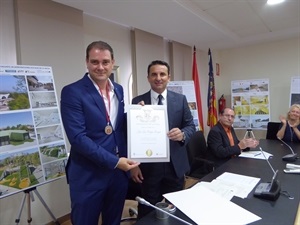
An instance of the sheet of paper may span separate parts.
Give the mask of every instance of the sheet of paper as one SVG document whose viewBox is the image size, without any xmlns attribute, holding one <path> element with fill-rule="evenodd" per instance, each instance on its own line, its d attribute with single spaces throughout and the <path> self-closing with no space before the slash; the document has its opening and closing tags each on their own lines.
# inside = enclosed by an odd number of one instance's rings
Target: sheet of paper
<svg viewBox="0 0 300 225">
<path fill-rule="evenodd" d="M 219 225 L 230 224 L 239 225 L 251 223 L 255 221 L 262 219 L 256 215 L 229 201 L 208 189 L 200 185 L 196 187 L 177 192 L 169 193 L 163 196 L 168 199 L 173 204 L 196 223 L 199 225 Z"/>
<path fill-rule="evenodd" d="M 215 183 L 211 182 L 200 182 L 198 183 L 191 188 L 194 188 L 198 186 L 202 186 L 208 189 L 222 197 L 228 200 L 231 200 L 234 195 L 234 192 L 226 186 L 225 188 L 223 185 L 219 185 Z"/>
<path fill-rule="evenodd" d="M 267 157 L 267 160 L 270 156 L 274 156 L 273 155 L 267 152 L 263 151 L 263 155 L 261 151 L 245 151 L 247 152 L 242 152 L 239 156 L 239 157 L 250 158 L 257 159 L 261 159 L 266 160 Z M 265 154 L 265 158 L 264 156 Z"/>
<path fill-rule="evenodd" d="M 215 193 L 229 200 L 234 196 L 236 196 L 242 198 L 246 198 L 253 189 L 258 183 L 260 180 L 260 178 L 258 178 L 247 176 L 226 172 L 221 175 L 209 183 L 207 182 L 201 182 L 194 186 L 201 185 L 209 189 Z"/>
<path fill-rule="evenodd" d="M 212 183 L 213 185 L 221 187 L 226 190 L 226 189 L 235 196 L 242 198 L 247 198 L 247 197 L 252 190 L 253 188 L 253 186 L 245 185 L 242 184 L 229 181 L 221 180 L 213 180 Z"/>
<path fill-rule="evenodd" d="M 224 172 L 224 173 L 220 175 L 220 176 L 216 178 L 217 180 L 230 181 L 230 182 L 246 186 L 249 186 L 253 188 L 256 186 L 260 179 L 260 178 L 253 177 L 249 176 L 242 175 L 228 172 Z"/>
<path fill-rule="evenodd" d="M 168 121 L 166 105 L 147 105 L 143 106 L 139 105 L 129 105 L 127 108 L 128 148 L 128 158 L 141 162 L 170 162 L 169 139 L 167 136 L 168 128 Z"/>
</svg>

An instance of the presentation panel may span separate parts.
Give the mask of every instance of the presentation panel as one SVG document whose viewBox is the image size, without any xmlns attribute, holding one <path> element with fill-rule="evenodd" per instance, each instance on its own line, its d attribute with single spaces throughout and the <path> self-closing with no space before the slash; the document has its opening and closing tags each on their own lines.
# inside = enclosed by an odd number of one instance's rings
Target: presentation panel
<svg viewBox="0 0 300 225">
<path fill-rule="evenodd" d="M 68 155 L 59 108 L 59 103 L 57 99 L 53 77 L 52 68 L 44 66 L 6 65 L 0 65 L 0 198 L 43 184 L 65 176 L 65 168 Z"/>
<path fill-rule="evenodd" d="M 195 90 L 194 85 L 194 81 L 170 81 L 168 84 L 167 89 L 184 95 L 186 96 L 191 113 L 193 117 L 194 123 L 196 127 L 196 130 L 200 130 L 199 125 L 198 111 L 198 106 L 197 106 Z"/>
<path fill-rule="evenodd" d="M 232 107 L 235 111 L 236 117 L 234 121 L 233 127 L 239 129 L 266 129 L 267 125 L 270 120 L 270 106 L 269 83 L 269 79 L 256 79 L 254 80 L 239 80 L 231 82 L 231 97 Z"/>
<path fill-rule="evenodd" d="M 300 104 L 300 76 L 293 77 L 291 78 L 290 99 L 290 106 L 294 104 Z"/>
</svg>

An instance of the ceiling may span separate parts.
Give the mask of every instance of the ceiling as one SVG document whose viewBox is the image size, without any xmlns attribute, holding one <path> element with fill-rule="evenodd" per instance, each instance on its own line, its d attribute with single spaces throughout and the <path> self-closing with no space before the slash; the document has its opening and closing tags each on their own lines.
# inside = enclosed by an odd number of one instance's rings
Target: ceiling
<svg viewBox="0 0 300 225">
<path fill-rule="evenodd" d="M 81 10 L 85 13 L 132 29 L 137 28 L 163 37 L 168 40 L 182 43 L 191 46 L 195 45 L 197 49 L 207 50 L 209 48 L 216 49 L 222 49 L 238 47 L 292 38 L 300 38 L 300 0 L 287 0 L 283 3 L 272 6 L 265 5 L 267 0 L 52 0 Z"/>
</svg>

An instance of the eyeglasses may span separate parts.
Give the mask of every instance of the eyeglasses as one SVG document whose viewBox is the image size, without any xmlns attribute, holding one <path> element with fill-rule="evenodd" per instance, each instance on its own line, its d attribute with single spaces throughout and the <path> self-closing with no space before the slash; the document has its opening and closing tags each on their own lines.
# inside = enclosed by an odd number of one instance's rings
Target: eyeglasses
<svg viewBox="0 0 300 225">
<path fill-rule="evenodd" d="M 235 119 L 235 116 L 234 115 L 224 114 L 222 115 L 227 118 Z"/>
</svg>

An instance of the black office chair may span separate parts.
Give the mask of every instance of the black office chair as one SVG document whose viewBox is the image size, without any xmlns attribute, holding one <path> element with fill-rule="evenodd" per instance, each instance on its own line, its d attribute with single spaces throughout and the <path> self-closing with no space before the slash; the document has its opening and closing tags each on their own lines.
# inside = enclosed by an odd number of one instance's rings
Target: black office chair
<svg viewBox="0 0 300 225">
<path fill-rule="evenodd" d="M 281 123 L 279 122 L 268 122 L 267 127 L 266 139 L 277 140 L 277 133 L 279 129 L 279 127 Z"/>
<path fill-rule="evenodd" d="M 200 179 L 214 170 L 214 163 L 211 161 L 207 159 L 208 150 L 207 148 L 207 144 L 204 135 L 202 131 L 196 131 L 194 135 L 191 138 L 188 144 L 187 145 L 187 151 L 190 165 L 190 169 L 189 173 L 186 174 L 187 177 L 191 177 L 193 178 Z"/>
</svg>

